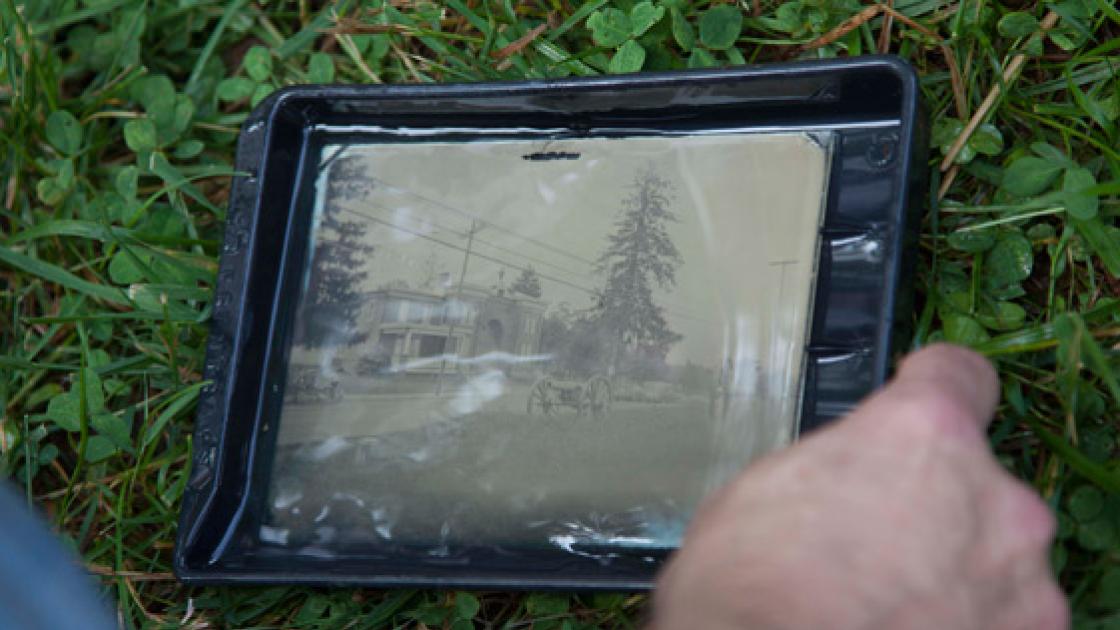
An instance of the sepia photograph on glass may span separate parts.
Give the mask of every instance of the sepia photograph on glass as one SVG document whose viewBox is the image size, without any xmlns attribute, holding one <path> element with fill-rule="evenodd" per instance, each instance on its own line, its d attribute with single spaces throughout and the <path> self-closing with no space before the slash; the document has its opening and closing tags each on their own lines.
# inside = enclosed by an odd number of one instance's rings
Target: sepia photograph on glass
<svg viewBox="0 0 1120 630">
<path fill-rule="evenodd" d="M 303 549 L 420 547 L 433 557 L 453 555 L 462 546 L 548 546 L 590 556 L 610 547 L 675 548 L 698 502 L 752 459 L 796 439 L 801 382 L 831 144 L 828 133 L 727 133 L 675 136 L 541 140 L 507 139 L 326 146 L 320 157 L 309 259 L 298 302 L 261 542 Z"/>
</svg>

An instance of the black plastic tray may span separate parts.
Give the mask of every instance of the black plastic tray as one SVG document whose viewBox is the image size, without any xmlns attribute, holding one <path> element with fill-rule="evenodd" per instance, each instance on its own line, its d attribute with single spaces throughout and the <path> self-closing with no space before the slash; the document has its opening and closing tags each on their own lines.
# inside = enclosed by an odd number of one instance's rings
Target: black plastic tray
<svg viewBox="0 0 1120 630">
<path fill-rule="evenodd" d="M 251 532 L 263 505 L 272 447 L 269 427 L 279 410 L 293 297 L 286 278 L 301 272 L 307 248 L 309 146 L 321 141 L 324 126 L 366 125 L 441 128 L 565 128 L 574 136 L 625 135 L 651 129 L 679 131 L 733 128 L 832 131 L 835 139 L 820 247 L 815 299 L 803 378 L 801 430 L 808 431 L 843 414 L 886 378 L 896 339 L 909 320 L 908 282 L 923 186 L 926 129 L 915 74 L 909 66 L 891 56 L 730 69 L 502 84 L 367 86 L 302 86 L 283 89 L 258 106 L 242 127 L 235 168 L 248 174 L 234 179 L 218 278 L 204 376 L 209 383 L 200 395 L 189 483 L 184 495 L 174 566 L 179 579 L 189 583 L 294 583 L 497 588 L 646 589 L 667 552 L 619 551 L 607 562 L 558 550 L 460 549 L 450 557 L 434 558 L 419 551 L 386 556 L 355 554 L 323 558 L 260 548 Z"/>
</svg>

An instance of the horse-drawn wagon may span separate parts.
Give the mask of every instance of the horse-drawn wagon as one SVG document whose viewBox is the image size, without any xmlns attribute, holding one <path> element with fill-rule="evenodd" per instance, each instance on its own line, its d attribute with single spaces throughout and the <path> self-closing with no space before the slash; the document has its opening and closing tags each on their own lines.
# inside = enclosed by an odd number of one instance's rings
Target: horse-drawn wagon
<svg viewBox="0 0 1120 630">
<path fill-rule="evenodd" d="M 527 412 L 532 415 L 553 415 L 563 407 L 573 408 L 578 415 L 590 415 L 600 419 L 608 412 L 613 401 L 610 382 L 607 378 L 595 374 L 585 379 L 567 378 L 555 375 L 549 375 L 538 379 L 531 387 L 527 403 Z"/>
</svg>

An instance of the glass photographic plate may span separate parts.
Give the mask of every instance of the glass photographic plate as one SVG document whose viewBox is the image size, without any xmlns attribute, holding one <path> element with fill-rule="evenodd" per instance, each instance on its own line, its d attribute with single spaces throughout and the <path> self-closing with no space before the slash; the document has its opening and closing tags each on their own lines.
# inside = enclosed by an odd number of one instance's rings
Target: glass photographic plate
<svg viewBox="0 0 1120 630">
<path fill-rule="evenodd" d="M 522 588 L 647 588 L 662 561 L 676 548 L 697 505 L 751 460 L 844 413 L 884 379 L 904 303 L 905 251 L 915 224 L 908 214 L 924 143 L 912 70 L 890 57 L 760 68 L 509 84 L 371 87 L 301 87 L 284 90 L 259 107 L 243 128 L 234 187 L 218 283 L 189 484 L 176 553 L 176 573 L 187 582 L 274 582 Z"/>
</svg>

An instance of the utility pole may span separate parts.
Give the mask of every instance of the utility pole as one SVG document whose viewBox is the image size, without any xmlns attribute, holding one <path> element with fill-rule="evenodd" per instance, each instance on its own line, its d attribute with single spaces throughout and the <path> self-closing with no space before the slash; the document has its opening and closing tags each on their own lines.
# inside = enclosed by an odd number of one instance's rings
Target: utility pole
<svg viewBox="0 0 1120 630">
<path fill-rule="evenodd" d="M 799 260 L 776 260 L 768 263 L 768 265 L 772 267 L 776 266 L 780 268 L 779 279 L 779 285 L 778 304 L 781 305 L 784 297 L 785 280 L 787 267 L 797 264 Z"/>
<path fill-rule="evenodd" d="M 459 279 L 454 297 L 457 299 L 462 293 L 463 287 L 471 253 L 475 234 L 484 226 L 472 218 L 470 227 L 467 233 L 467 241 Z M 443 348 L 439 372 L 436 385 L 436 395 L 440 395 L 442 391 L 447 361 L 448 347 L 452 340 L 456 325 L 450 308 L 446 308 L 445 312 L 448 319 L 448 331 Z M 451 303 L 449 299 L 445 306 L 450 307 Z M 460 348 L 456 348 L 457 353 Z"/>
<path fill-rule="evenodd" d="M 769 263 L 771 267 L 777 266 L 780 270 L 779 275 L 779 282 L 777 303 L 779 309 L 784 307 L 784 298 L 786 278 L 786 272 L 788 267 L 798 264 L 799 260 L 790 260 L 776 260 Z M 773 343 L 771 343 L 771 351 L 768 360 L 767 371 L 773 370 L 777 360 L 776 353 L 780 351 L 774 347 Z"/>
</svg>

